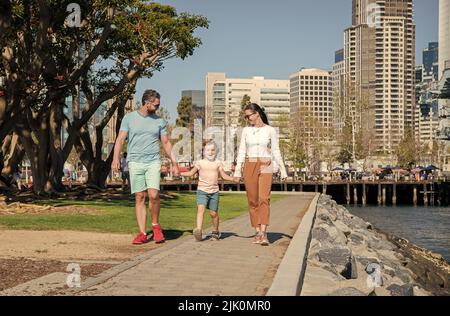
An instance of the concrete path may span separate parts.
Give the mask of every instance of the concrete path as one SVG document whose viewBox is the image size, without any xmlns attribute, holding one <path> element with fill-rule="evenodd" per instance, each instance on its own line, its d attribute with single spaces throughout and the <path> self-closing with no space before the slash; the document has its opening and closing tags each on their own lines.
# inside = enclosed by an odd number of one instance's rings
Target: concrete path
<svg viewBox="0 0 450 316">
<path fill-rule="evenodd" d="M 87 281 L 81 291 L 76 295 L 143 295 L 204 296 L 208 295 L 239 296 L 264 296 L 271 284 L 280 263 L 292 237 L 296 230 L 304 214 L 314 197 L 314 193 L 302 193 L 288 196 L 280 201 L 273 204 L 271 208 L 271 224 L 268 235 L 271 245 L 267 247 L 252 244 L 254 232 L 249 223 L 249 218 L 247 214 L 225 222 L 221 223 L 222 239 L 216 242 L 208 240 L 197 242 L 189 236 L 151 252 L 137 264 L 133 264 L 119 273 L 113 269 L 104 273 L 98 278 Z"/>
</svg>

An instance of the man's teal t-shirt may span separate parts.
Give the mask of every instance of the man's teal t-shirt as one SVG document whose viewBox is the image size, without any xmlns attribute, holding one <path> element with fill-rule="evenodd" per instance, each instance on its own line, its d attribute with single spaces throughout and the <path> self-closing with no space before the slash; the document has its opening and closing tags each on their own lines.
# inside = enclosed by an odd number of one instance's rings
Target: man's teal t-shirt
<svg viewBox="0 0 450 316">
<path fill-rule="evenodd" d="M 128 132 L 127 161 L 132 162 L 148 163 L 160 160 L 160 137 L 167 135 L 166 127 L 167 123 L 166 121 L 155 114 L 145 117 L 137 111 L 135 111 L 125 115 L 121 124 L 120 130 Z"/>
</svg>

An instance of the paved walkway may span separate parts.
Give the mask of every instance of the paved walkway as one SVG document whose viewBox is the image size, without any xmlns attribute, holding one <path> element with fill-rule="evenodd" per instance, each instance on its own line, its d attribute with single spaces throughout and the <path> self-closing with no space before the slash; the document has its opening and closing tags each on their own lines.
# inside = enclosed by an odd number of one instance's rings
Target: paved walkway
<svg viewBox="0 0 450 316">
<path fill-rule="evenodd" d="M 143 295 L 204 296 L 208 295 L 239 296 L 260 296 L 265 294 L 270 286 L 288 245 L 312 199 L 314 194 L 303 193 L 289 196 L 273 204 L 271 208 L 271 224 L 268 237 L 272 245 L 268 247 L 252 244 L 254 234 L 253 230 L 249 225 L 249 218 L 247 214 L 231 220 L 221 223 L 222 239 L 217 242 L 206 240 L 202 242 L 196 242 L 189 236 L 147 254 L 145 260 L 111 277 L 103 283 L 95 284 L 78 293 L 78 295 Z"/>
</svg>

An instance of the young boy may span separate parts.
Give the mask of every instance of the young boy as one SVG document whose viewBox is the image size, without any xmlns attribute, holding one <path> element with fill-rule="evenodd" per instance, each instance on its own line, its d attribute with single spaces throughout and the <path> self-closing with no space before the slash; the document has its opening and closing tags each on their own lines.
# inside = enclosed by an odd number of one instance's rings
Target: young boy
<svg viewBox="0 0 450 316">
<path fill-rule="evenodd" d="M 203 219 L 205 210 L 209 209 L 212 220 L 213 230 L 211 234 L 211 240 L 220 240 L 218 207 L 219 203 L 219 191 L 218 178 L 219 174 L 225 180 L 230 181 L 234 181 L 233 177 L 227 175 L 223 169 L 222 161 L 216 160 L 217 152 L 217 146 L 215 142 L 211 141 L 204 146 L 204 159 L 194 163 L 194 168 L 188 172 L 181 173 L 181 176 L 191 177 L 198 172 L 199 176 L 197 192 L 197 225 L 193 232 L 194 237 L 198 241 L 202 241 L 202 235 Z"/>
</svg>

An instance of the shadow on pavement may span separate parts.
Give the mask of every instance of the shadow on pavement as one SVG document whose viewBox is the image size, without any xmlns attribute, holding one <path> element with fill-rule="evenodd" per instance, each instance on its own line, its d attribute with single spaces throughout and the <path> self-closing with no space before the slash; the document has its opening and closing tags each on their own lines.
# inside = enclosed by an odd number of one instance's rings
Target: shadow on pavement
<svg viewBox="0 0 450 316">
<path fill-rule="evenodd" d="M 174 240 L 179 238 L 183 236 L 185 232 L 186 233 L 192 233 L 192 231 L 190 230 L 163 230 L 165 240 Z M 153 233 L 151 230 L 147 232 L 147 235 L 149 236 L 149 240 L 153 238 Z"/>
<path fill-rule="evenodd" d="M 267 235 L 267 237 L 270 243 L 273 243 L 285 237 L 290 239 L 294 238 L 292 236 L 281 233 L 268 232 Z"/>
</svg>

